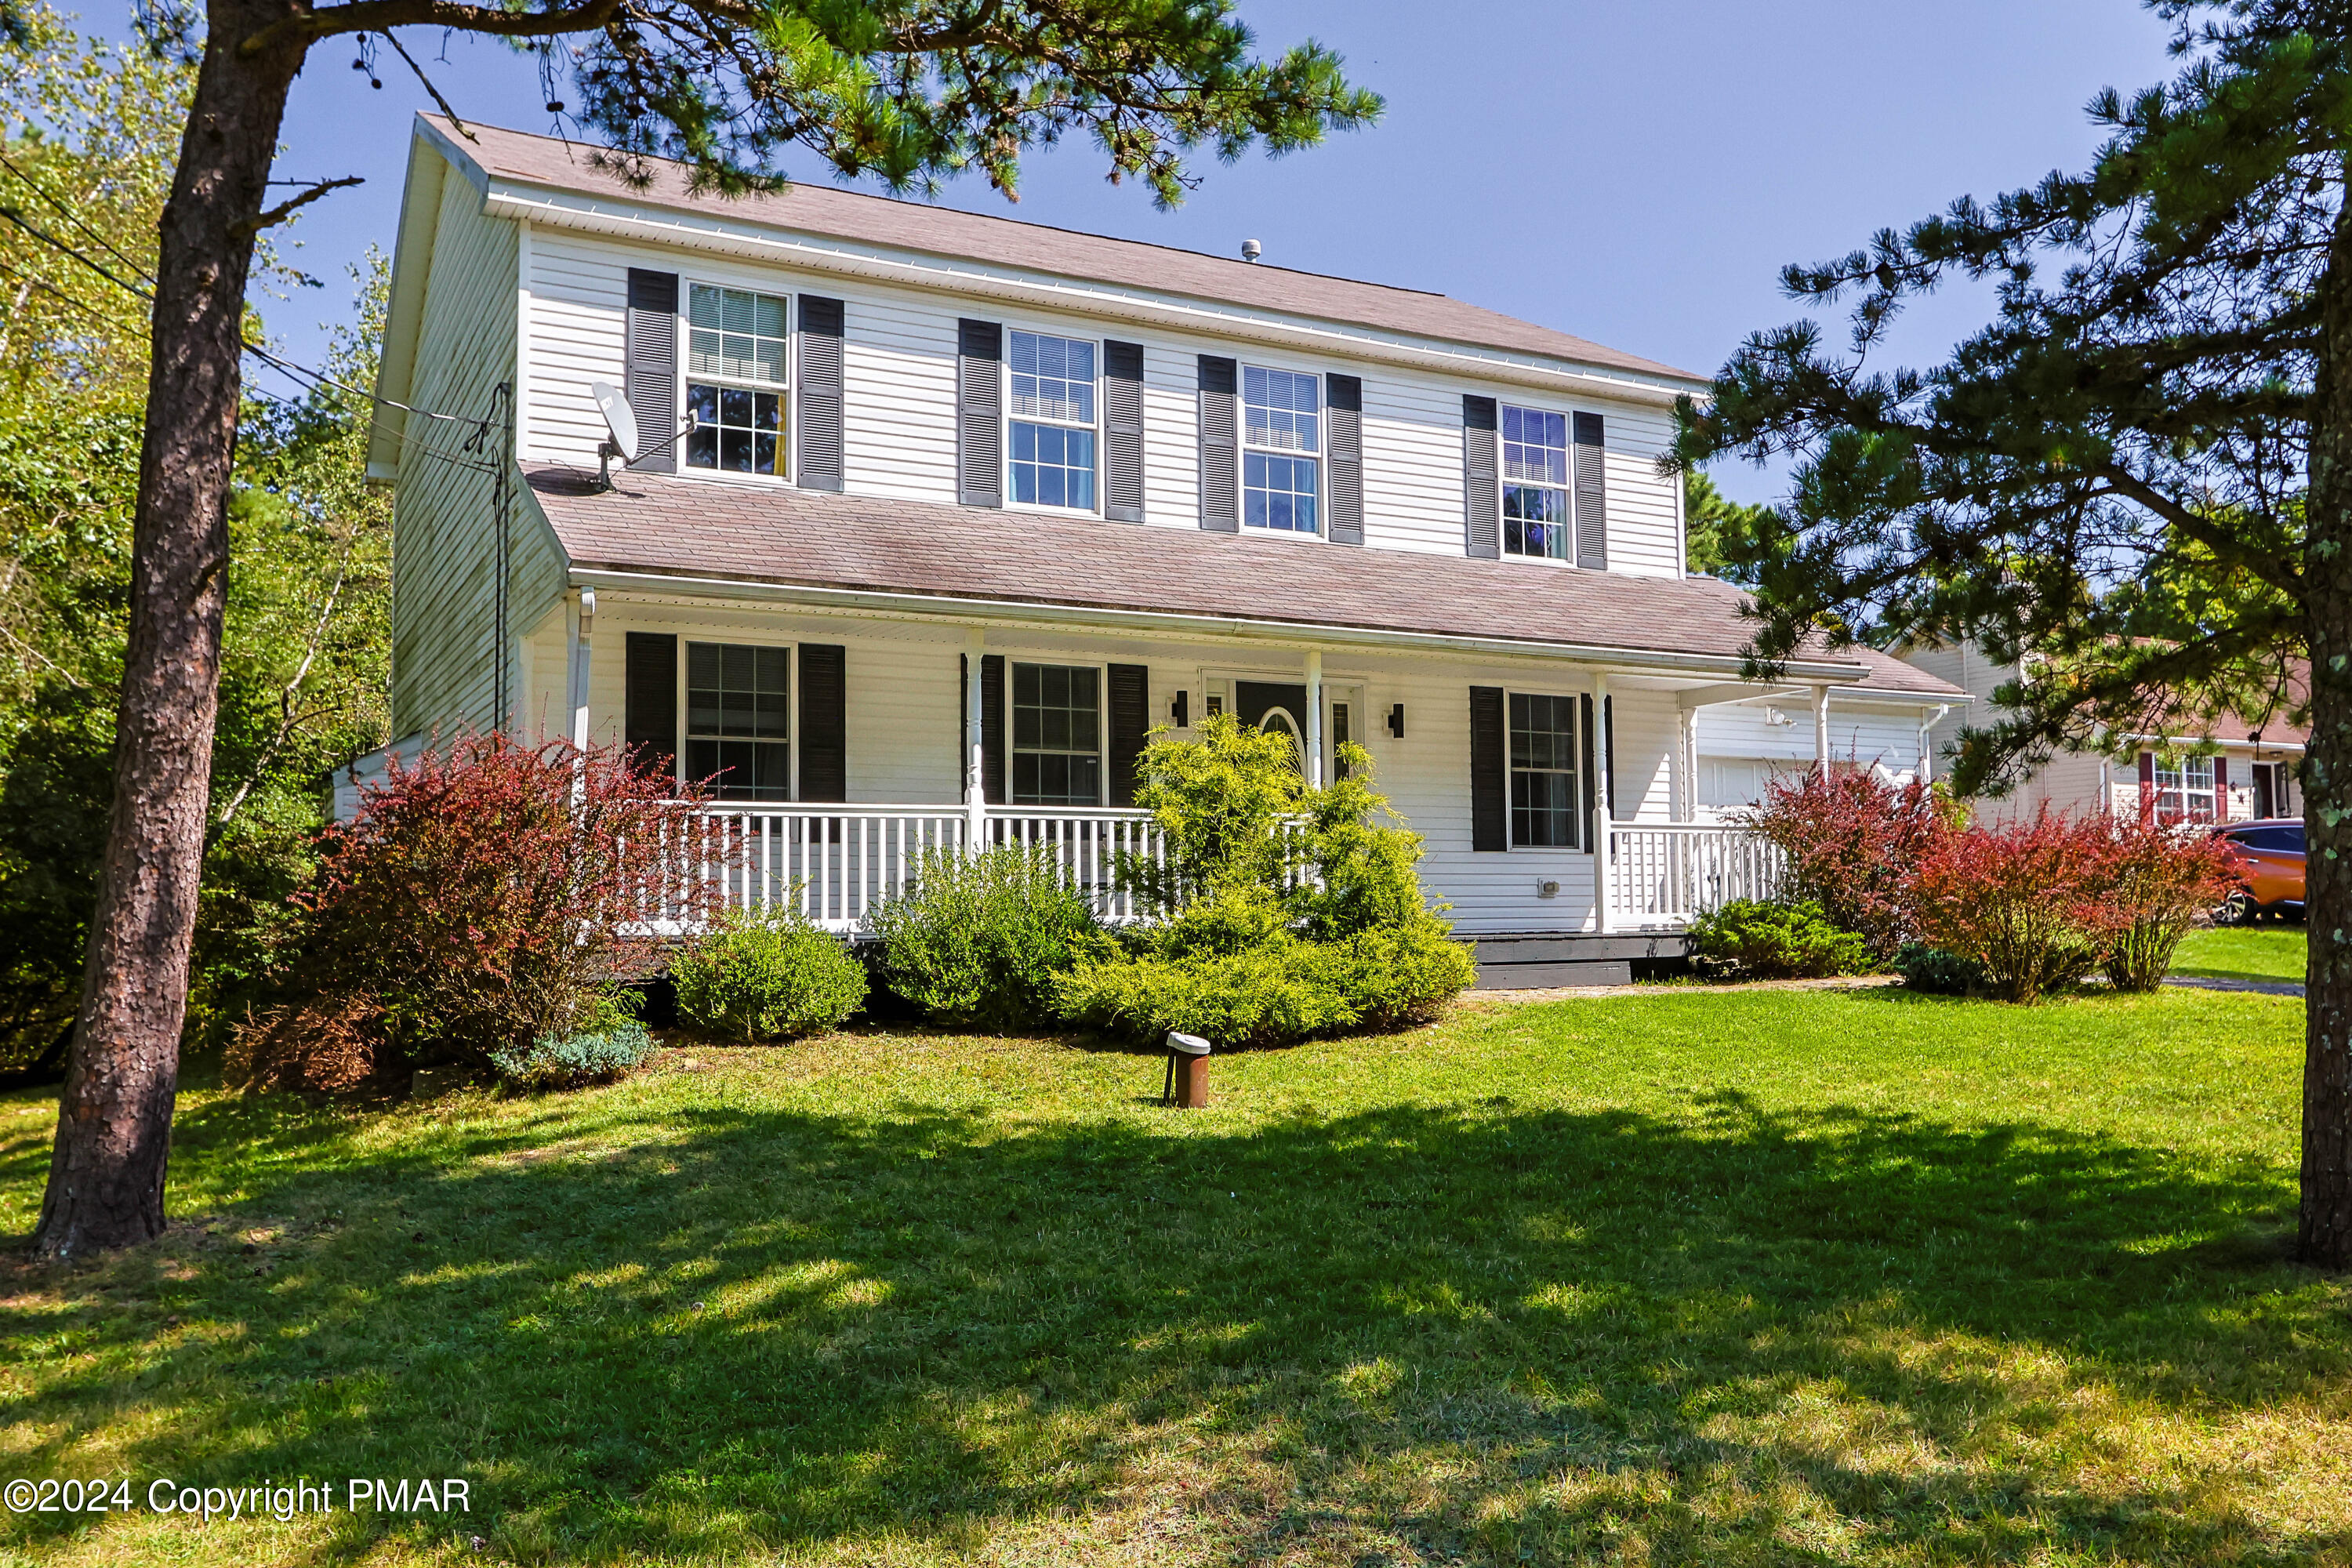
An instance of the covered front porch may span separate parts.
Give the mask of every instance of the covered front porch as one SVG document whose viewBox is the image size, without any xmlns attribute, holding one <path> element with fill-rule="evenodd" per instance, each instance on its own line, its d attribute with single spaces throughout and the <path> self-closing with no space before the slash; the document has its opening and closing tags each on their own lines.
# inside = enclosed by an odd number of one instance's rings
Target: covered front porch
<svg viewBox="0 0 2352 1568">
<path fill-rule="evenodd" d="M 1729 899 L 1769 896 L 1779 868 L 1770 849 L 1741 827 L 1696 816 L 1696 720 L 1709 705 L 1793 690 L 1813 705 L 1821 756 L 1829 756 L 1828 689 L 1726 681 L 1720 672 L 1512 650 L 1400 649 L 1353 640 L 1300 647 L 1297 637 L 1148 634 L 1128 626 L 861 616 L 607 584 L 581 589 L 530 647 L 529 719 L 583 743 L 622 741 L 660 755 L 681 781 L 717 777 L 717 791 L 681 860 L 738 908 L 793 907 L 824 928 L 847 933 L 906 885 L 922 851 L 1020 843 L 1045 849 L 1114 922 L 1139 914 L 1117 871 L 1124 855 L 1159 856 L 1159 832 L 1132 803 L 1132 761 L 1153 732 L 1183 737 L 1215 711 L 1293 735 L 1310 779 L 1329 777 L 1347 742 L 1370 753 L 1377 786 L 1425 841 L 1423 885 L 1478 949 L 1489 984 L 1622 981 L 1642 959 L 1678 959 L 1685 923 Z"/>
</svg>

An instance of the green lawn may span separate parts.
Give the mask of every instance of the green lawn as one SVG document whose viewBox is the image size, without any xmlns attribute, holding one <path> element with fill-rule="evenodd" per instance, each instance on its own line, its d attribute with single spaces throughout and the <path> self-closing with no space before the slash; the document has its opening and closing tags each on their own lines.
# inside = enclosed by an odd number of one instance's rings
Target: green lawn
<svg viewBox="0 0 2352 1568">
<path fill-rule="evenodd" d="M 2302 924 L 2268 924 L 2253 927 L 2223 927 L 2193 932 L 2182 942 L 2172 971 L 2179 975 L 2236 979 L 2304 982 L 2306 971 L 2306 931 Z"/>
<path fill-rule="evenodd" d="M 500 1560 L 831 1563 L 2087 1563 L 2342 1562 L 2352 1550 L 2352 1286 L 2289 1266 L 2303 1012 L 2298 999 L 2188 991 L 2073 999 L 2032 1010 L 1865 991 L 1640 994 L 1468 1010 L 1412 1036 L 1220 1059 L 1207 1111 L 1160 1110 L 1157 1058 L 1045 1042 L 849 1034 L 783 1050 L 691 1052 L 698 1065 L 568 1098 L 358 1110 L 186 1093 L 174 1165 L 175 1234 L 145 1253 L 58 1277 L 22 1268 L 0 1279 L 0 1476 L 120 1475 L 229 1487 L 294 1476 L 467 1477 L 475 1511 L 457 1521 L 8 1518 L 0 1561 L 372 1563 Z M 49 1105 L 0 1098 L 0 1233 L 29 1228 L 46 1165 Z"/>
</svg>

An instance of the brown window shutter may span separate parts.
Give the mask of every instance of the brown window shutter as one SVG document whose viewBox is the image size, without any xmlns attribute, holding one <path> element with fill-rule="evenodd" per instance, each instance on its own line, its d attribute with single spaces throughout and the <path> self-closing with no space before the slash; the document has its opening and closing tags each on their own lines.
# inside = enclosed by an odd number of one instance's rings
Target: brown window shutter
<svg viewBox="0 0 2352 1568">
<path fill-rule="evenodd" d="M 1504 690 L 1500 688 L 1473 686 L 1469 690 L 1473 851 L 1503 851 L 1508 847 L 1509 789 L 1507 763 L 1507 738 L 1505 732 Z"/>
<path fill-rule="evenodd" d="M 638 428 L 640 449 L 656 448 L 626 466 L 640 471 L 676 473 L 676 447 L 671 439 L 678 430 L 677 337 L 679 281 L 677 273 L 634 268 L 627 270 L 624 391 Z"/>
<path fill-rule="evenodd" d="M 799 646 L 800 722 L 797 800 L 840 804 L 847 800 L 845 742 L 845 648 L 839 645 L 803 644 Z"/>
<path fill-rule="evenodd" d="M 1328 538 L 1335 543 L 1361 544 L 1364 541 L 1361 426 L 1361 379 L 1351 375 L 1330 374 L 1326 377 L 1328 437 Z"/>
<path fill-rule="evenodd" d="M 625 644 L 624 736 L 633 762 L 675 780 L 677 737 L 677 638 L 674 634 L 628 632 Z"/>
<path fill-rule="evenodd" d="M 1607 532 L 1604 427 L 1602 416 L 1578 412 L 1572 416 L 1572 472 L 1576 565 L 1603 571 L 1607 566 Z"/>
<path fill-rule="evenodd" d="M 1114 806 L 1133 806 L 1139 765 L 1150 727 L 1149 668 L 1142 665 L 1111 664 L 1107 670 L 1107 693 L 1108 743 L 1108 804 Z"/>
<path fill-rule="evenodd" d="M 1138 344 L 1106 340 L 1103 348 L 1104 359 L 1105 516 L 1111 521 L 1139 522 L 1145 521 L 1143 347 Z"/>
<path fill-rule="evenodd" d="M 845 309 L 843 300 L 803 295 L 799 299 L 798 483 L 802 488 L 837 492 L 845 488 Z"/>
<path fill-rule="evenodd" d="M 1233 358 L 1203 355 L 1198 358 L 1199 411 L 1199 453 L 1201 496 L 1200 525 L 1202 530 L 1237 533 L 1239 526 L 1238 365 Z"/>
<path fill-rule="evenodd" d="M 1465 554 L 1474 559 L 1499 559 L 1500 551 L 1500 496 L 1497 475 L 1498 458 L 1497 403 L 1493 397 L 1465 395 L 1463 399 L 1465 445 Z"/>
<path fill-rule="evenodd" d="M 1002 507 L 1003 488 L 1002 391 L 1003 328 L 999 323 L 962 319 L 959 324 L 958 428 L 959 498 L 962 505 Z"/>
</svg>

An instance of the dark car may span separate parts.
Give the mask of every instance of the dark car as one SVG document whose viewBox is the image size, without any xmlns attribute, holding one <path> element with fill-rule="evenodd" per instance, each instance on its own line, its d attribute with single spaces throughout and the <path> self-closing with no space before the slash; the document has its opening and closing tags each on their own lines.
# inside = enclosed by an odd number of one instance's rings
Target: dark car
<svg viewBox="0 0 2352 1568">
<path fill-rule="evenodd" d="M 2243 859 L 2243 886 L 2220 911 L 2220 918 L 2239 923 L 2264 917 L 2301 919 L 2305 909 L 2306 857 L 2304 823 L 2300 819 L 2276 818 L 2233 824 L 2216 832 L 2234 845 Z"/>
</svg>

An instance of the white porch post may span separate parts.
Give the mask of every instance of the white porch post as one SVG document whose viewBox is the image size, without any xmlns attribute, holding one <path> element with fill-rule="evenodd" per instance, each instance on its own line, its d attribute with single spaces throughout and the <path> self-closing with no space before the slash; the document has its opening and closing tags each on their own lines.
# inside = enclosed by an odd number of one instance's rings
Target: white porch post
<svg viewBox="0 0 2352 1568">
<path fill-rule="evenodd" d="M 1824 779 L 1828 776 L 1831 760 L 1829 718 L 1830 689 L 1825 684 L 1813 687 L 1812 700 L 1815 758 L 1817 773 Z"/>
<path fill-rule="evenodd" d="M 1306 655 L 1306 703 L 1304 747 L 1307 754 L 1304 759 L 1306 778 L 1310 787 L 1319 787 L 1324 782 L 1323 742 L 1324 730 L 1322 692 L 1323 689 L 1322 655 L 1319 648 L 1310 648 Z"/>
<path fill-rule="evenodd" d="M 964 724 L 966 742 L 965 795 L 967 854 L 977 855 L 986 847 L 986 823 L 983 678 L 984 629 L 973 626 L 968 635 Z"/>
<path fill-rule="evenodd" d="M 1592 678 L 1593 727 L 1592 748 L 1596 764 L 1591 817 L 1593 827 L 1593 875 L 1596 932 L 1606 934 L 1610 921 L 1609 869 L 1612 812 L 1609 804 L 1613 766 L 1609 743 L 1611 727 L 1603 721 L 1608 710 L 1609 693 L 1606 675 L 1596 673 Z"/>
<path fill-rule="evenodd" d="M 583 589 L 573 595 L 567 620 L 570 634 L 568 654 L 567 735 L 578 750 L 586 751 L 590 738 L 590 689 L 592 637 L 596 601 L 593 589 Z"/>
</svg>

